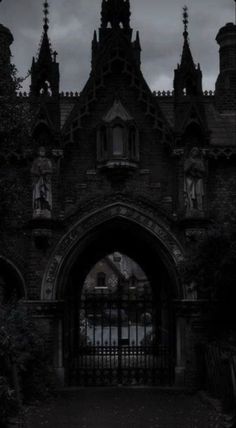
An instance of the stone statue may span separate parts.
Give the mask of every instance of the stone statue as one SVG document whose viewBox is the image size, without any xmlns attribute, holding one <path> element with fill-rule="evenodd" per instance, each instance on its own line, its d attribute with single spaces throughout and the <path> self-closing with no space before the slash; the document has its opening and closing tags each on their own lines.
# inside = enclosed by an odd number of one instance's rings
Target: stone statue
<svg viewBox="0 0 236 428">
<path fill-rule="evenodd" d="M 196 210 L 203 211 L 203 198 L 205 193 L 204 190 L 204 178 L 206 171 L 205 165 L 201 155 L 200 151 L 197 147 L 193 147 L 189 155 L 186 159 L 184 165 L 184 174 L 185 172 L 184 185 L 185 199 L 187 211 Z"/>
<path fill-rule="evenodd" d="M 34 161 L 31 170 L 33 181 L 33 217 L 51 218 L 52 203 L 52 199 L 51 178 L 53 170 L 51 161 L 46 156 L 46 152 L 45 147 L 41 146 L 38 151 L 38 157 Z"/>
<path fill-rule="evenodd" d="M 191 300 L 197 300 L 198 294 L 197 287 L 197 283 L 194 281 L 192 281 L 189 285 L 188 283 L 187 290 L 187 298 Z"/>
</svg>

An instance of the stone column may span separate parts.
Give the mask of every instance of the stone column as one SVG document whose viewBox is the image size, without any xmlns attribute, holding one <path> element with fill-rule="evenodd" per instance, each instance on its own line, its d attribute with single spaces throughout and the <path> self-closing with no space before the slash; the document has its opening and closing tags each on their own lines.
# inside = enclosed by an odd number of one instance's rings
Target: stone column
<svg viewBox="0 0 236 428">
<path fill-rule="evenodd" d="M 186 327 L 186 322 L 184 318 L 180 316 L 178 316 L 176 320 L 176 357 L 175 378 L 175 384 L 178 386 L 184 386 L 185 384 L 185 379 L 186 363 L 185 359 L 186 351 L 185 347 Z"/>
<path fill-rule="evenodd" d="M 63 386 L 64 386 L 65 380 L 65 372 L 63 358 L 63 323 L 62 319 L 57 319 L 56 322 L 55 331 L 56 329 L 56 338 L 54 346 L 54 365 L 59 383 Z"/>
</svg>

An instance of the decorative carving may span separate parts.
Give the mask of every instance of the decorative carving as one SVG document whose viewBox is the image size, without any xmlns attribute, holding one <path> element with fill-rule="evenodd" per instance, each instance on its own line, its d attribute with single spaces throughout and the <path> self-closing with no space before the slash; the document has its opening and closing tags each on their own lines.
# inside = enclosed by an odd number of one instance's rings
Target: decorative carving
<svg viewBox="0 0 236 428">
<path fill-rule="evenodd" d="M 192 228 L 187 228 L 185 232 L 185 235 L 188 242 L 198 242 L 204 239 L 206 233 L 206 229 L 204 228 L 198 228 L 200 227 L 194 228 L 194 227 Z"/>
<path fill-rule="evenodd" d="M 124 121 L 130 121 L 134 119 L 131 116 L 122 104 L 120 100 L 119 99 L 115 99 L 115 100 L 112 107 L 111 108 L 107 113 L 103 119 L 106 122 L 112 122 L 114 119 L 119 118 Z"/>
<path fill-rule="evenodd" d="M 46 151 L 44 147 L 40 147 L 38 151 L 38 157 L 34 161 L 31 170 L 33 181 L 33 218 L 51 218 L 52 202 L 51 177 L 53 172 L 52 168 L 52 164 L 49 158 L 46 157 Z"/>
<path fill-rule="evenodd" d="M 236 151 L 235 147 L 211 147 L 209 151 L 209 157 L 214 159 L 216 160 L 221 157 L 224 158 L 228 159 L 227 160 L 231 159 L 231 157 L 236 155 Z"/>
<path fill-rule="evenodd" d="M 191 150 L 189 155 L 186 159 L 184 165 L 184 170 L 185 176 L 184 183 L 185 201 L 187 214 L 194 210 L 203 211 L 203 198 L 205 194 L 204 187 L 204 177 L 206 173 L 206 168 L 200 151 L 197 147 L 193 147 Z"/>
</svg>

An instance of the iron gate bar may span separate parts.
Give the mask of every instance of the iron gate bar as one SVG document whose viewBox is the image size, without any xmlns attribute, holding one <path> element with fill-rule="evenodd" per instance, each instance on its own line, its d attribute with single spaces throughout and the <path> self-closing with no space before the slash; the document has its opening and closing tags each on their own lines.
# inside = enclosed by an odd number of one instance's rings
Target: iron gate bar
<svg viewBox="0 0 236 428">
<path fill-rule="evenodd" d="M 169 348 L 158 341 L 157 333 L 155 301 L 152 297 L 151 288 L 136 288 L 136 290 L 125 288 L 122 283 L 118 283 L 116 290 L 84 290 L 80 301 L 78 349 L 74 363 L 74 371 L 78 385 L 106 385 L 129 384 L 142 384 L 155 385 L 169 382 L 170 368 L 170 355 Z"/>
</svg>

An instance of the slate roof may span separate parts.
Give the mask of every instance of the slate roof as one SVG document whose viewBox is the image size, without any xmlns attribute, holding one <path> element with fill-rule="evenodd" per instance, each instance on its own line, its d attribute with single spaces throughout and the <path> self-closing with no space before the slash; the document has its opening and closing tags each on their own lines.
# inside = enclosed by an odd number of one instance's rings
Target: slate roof
<svg viewBox="0 0 236 428">
<path fill-rule="evenodd" d="M 218 146 L 232 146 L 232 145 L 236 146 L 236 112 L 226 112 L 220 113 L 215 107 L 213 103 L 210 103 L 205 105 L 207 119 L 209 128 L 211 132 L 211 144 Z"/>
<path fill-rule="evenodd" d="M 211 135 L 210 141 L 212 145 L 217 146 L 236 146 L 236 112 L 220 112 L 215 108 L 214 101 L 214 97 L 205 97 L 205 107 L 207 122 Z M 161 96 L 157 97 L 157 101 L 164 115 L 172 129 L 174 128 L 174 100 L 173 96 L 169 96 L 165 97 Z M 79 98 L 67 97 L 61 99 L 61 127 L 63 128 L 64 125 Z"/>
</svg>

